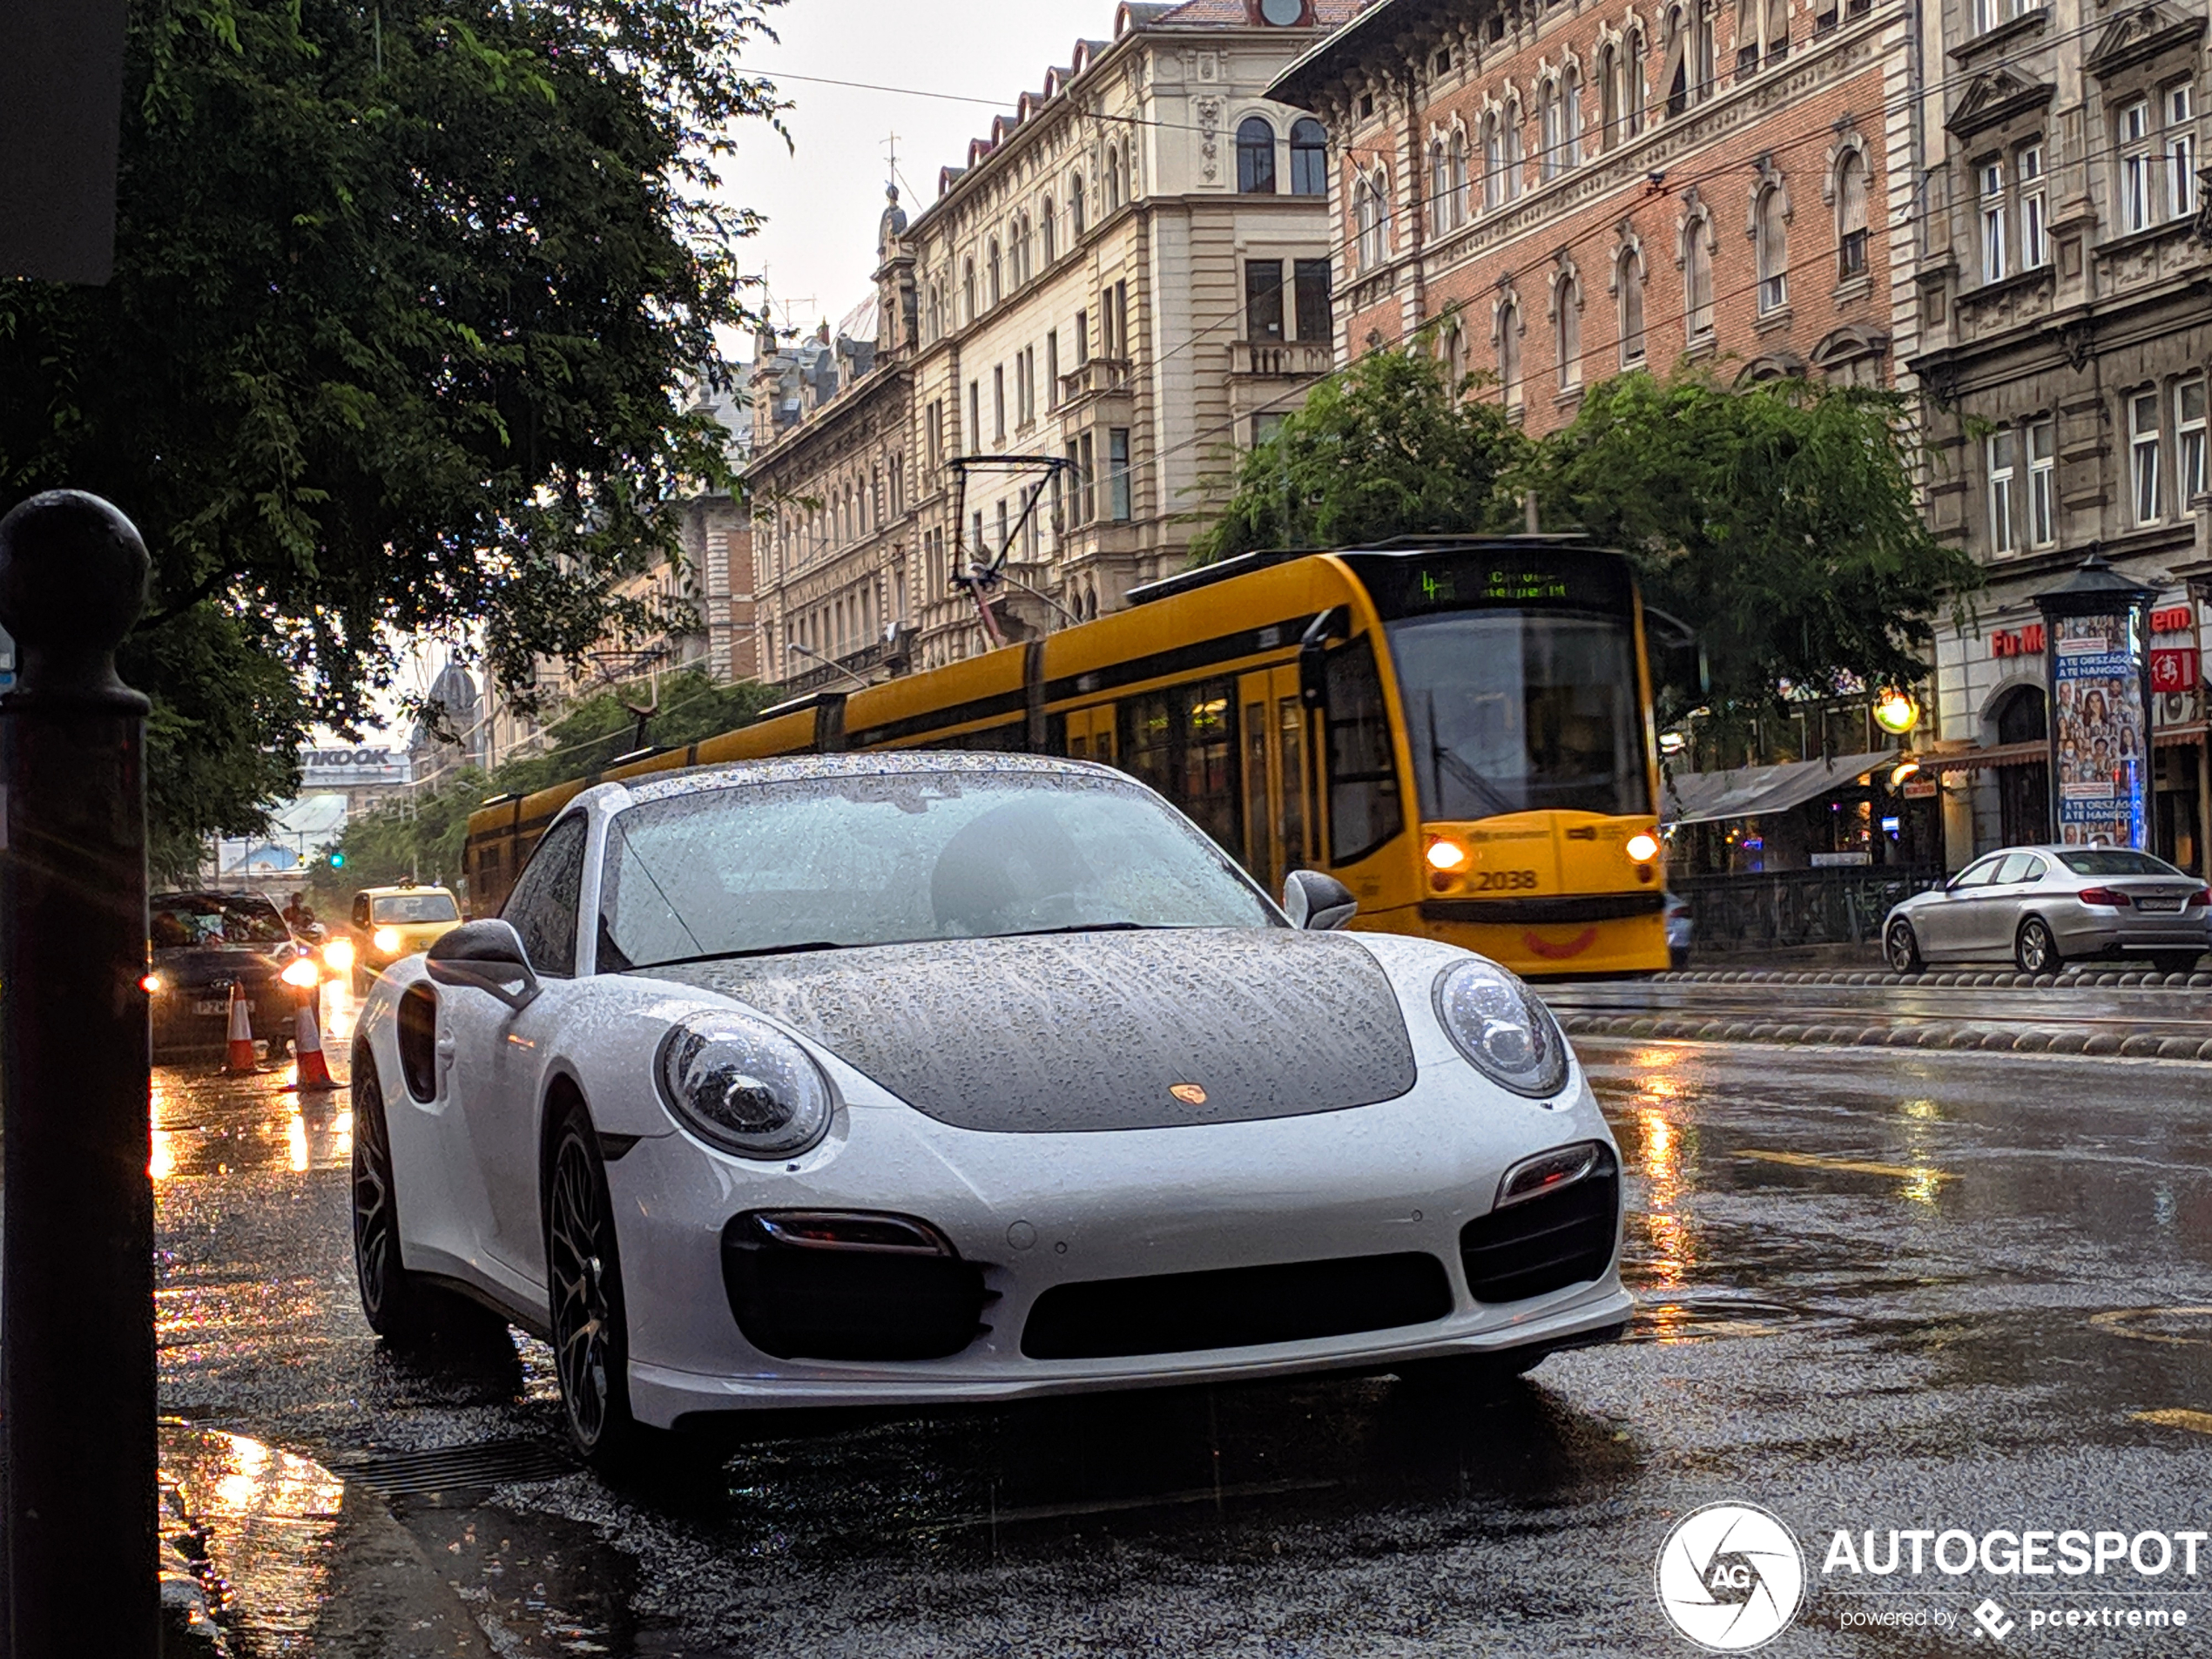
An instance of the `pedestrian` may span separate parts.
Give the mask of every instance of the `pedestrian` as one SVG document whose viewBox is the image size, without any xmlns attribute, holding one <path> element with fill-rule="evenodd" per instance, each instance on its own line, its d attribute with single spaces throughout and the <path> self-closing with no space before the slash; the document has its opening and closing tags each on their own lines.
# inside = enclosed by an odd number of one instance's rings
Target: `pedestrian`
<svg viewBox="0 0 2212 1659">
<path fill-rule="evenodd" d="M 290 932 L 296 936 L 303 935 L 315 925 L 315 918 L 311 909 L 306 903 L 302 894 L 295 893 L 292 895 L 282 912 L 283 918 Z"/>
</svg>

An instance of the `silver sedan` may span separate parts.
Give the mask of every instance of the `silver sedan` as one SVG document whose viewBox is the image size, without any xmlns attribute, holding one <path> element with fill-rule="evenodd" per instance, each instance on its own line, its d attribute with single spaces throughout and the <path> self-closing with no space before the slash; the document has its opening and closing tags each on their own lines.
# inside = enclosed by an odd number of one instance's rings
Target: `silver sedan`
<svg viewBox="0 0 2212 1659">
<path fill-rule="evenodd" d="M 1925 963 L 2009 959 L 2024 973 L 2050 973 L 2075 957 L 2147 955 L 2160 972 L 2188 972 L 2212 944 L 2212 894 L 2199 880 L 2149 854 L 2124 848 L 2040 846 L 2006 848 L 1975 861 L 1942 887 L 1915 895 L 1892 908 L 1885 924 L 1884 952 L 1890 967 L 1899 974 L 1916 974 Z"/>
</svg>

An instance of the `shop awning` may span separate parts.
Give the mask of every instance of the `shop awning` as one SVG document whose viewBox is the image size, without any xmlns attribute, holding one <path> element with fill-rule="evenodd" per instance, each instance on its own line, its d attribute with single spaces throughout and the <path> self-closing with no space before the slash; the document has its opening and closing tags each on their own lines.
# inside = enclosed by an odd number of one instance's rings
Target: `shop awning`
<svg viewBox="0 0 2212 1659">
<path fill-rule="evenodd" d="M 1931 774 L 1943 772 L 2029 764 L 2046 764 L 2049 759 L 2049 746 L 2046 738 L 2032 741 L 1968 749 L 1948 753 L 1932 753 L 1915 756 L 1922 772 Z"/>
<path fill-rule="evenodd" d="M 1838 758 L 1742 768 L 1707 773 L 1675 774 L 1662 792 L 1662 818 L 1678 825 L 1715 822 L 1783 812 L 1841 788 L 1853 786 L 1870 772 L 1895 763 L 1896 754 L 1887 751 Z"/>
</svg>

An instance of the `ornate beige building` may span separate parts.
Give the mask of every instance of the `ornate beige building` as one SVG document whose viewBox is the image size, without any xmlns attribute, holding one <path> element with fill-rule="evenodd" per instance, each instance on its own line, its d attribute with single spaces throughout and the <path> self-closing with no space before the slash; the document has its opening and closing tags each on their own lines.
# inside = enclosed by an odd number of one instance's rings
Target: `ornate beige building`
<svg viewBox="0 0 2212 1659">
<path fill-rule="evenodd" d="M 1334 340 L 1326 137 L 1320 122 L 1263 96 L 1282 69 L 1359 9 L 1357 0 L 1194 0 L 1119 7 L 1110 40 L 1085 41 L 940 178 L 938 199 L 910 221 L 894 201 L 882 222 L 872 341 L 817 339 L 792 397 L 792 424 L 756 401 L 756 521 L 764 676 L 800 691 L 844 677 L 930 666 L 1117 608 L 1130 586 L 1181 568 L 1208 501 L 1219 501 L 1237 458 L 1331 366 Z M 967 576 L 1005 555 L 1001 579 L 984 588 L 988 622 Z"/>
</svg>

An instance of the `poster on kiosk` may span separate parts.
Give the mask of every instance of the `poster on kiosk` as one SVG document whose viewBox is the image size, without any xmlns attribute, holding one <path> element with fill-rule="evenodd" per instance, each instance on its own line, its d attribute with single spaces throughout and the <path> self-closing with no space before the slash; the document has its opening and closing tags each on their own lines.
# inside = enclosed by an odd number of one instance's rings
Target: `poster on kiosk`
<svg viewBox="0 0 2212 1659">
<path fill-rule="evenodd" d="M 2065 846 L 2107 845 L 2148 850 L 2152 743 L 2147 608 L 2153 596 L 2094 556 L 2062 586 L 2036 597 L 2043 613 L 2049 678 L 2053 840 Z"/>
</svg>

